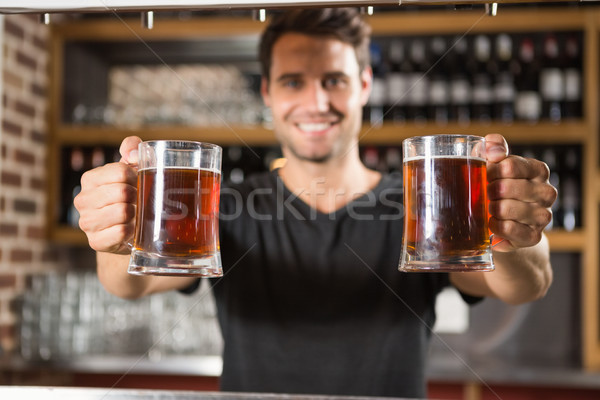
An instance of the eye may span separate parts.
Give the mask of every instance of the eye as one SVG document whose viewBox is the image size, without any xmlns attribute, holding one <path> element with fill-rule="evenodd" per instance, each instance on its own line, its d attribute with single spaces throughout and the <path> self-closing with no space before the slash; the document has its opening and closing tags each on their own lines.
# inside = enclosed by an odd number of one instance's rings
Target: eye
<svg viewBox="0 0 600 400">
<path fill-rule="evenodd" d="M 282 86 L 286 88 L 295 89 L 299 88 L 301 86 L 301 82 L 299 79 L 291 78 L 289 79 L 287 79 L 282 82 Z"/>
<path fill-rule="evenodd" d="M 343 88 L 347 86 L 347 84 L 346 80 L 341 77 L 327 77 L 323 82 L 323 87 L 327 89 L 330 89 Z"/>
</svg>

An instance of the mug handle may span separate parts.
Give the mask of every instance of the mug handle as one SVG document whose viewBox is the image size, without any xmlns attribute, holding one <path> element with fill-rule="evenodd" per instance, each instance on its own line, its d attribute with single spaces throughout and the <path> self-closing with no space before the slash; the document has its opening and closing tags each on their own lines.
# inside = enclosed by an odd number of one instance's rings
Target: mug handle
<svg viewBox="0 0 600 400">
<path fill-rule="evenodd" d="M 497 238 L 495 234 L 491 233 L 493 234 L 490 234 L 490 243 L 492 248 L 505 241 L 507 239 L 500 237 Z"/>
<path fill-rule="evenodd" d="M 134 223 L 134 234 L 125 241 L 124 243 L 128 248 L 129 250 L 133 250 L 134 246 L 135 230 L 135 221 Z M 137 174 L 138 167 L 138 163 L 125 163 L 130 167 L 137 171 L 136 172 Z M 137 220 L 137 204 L 136 205 L 136 216 L 134 217 L 134 221 Z M 137 199 L 136 202 L 137 203 Z"/>
</svg>

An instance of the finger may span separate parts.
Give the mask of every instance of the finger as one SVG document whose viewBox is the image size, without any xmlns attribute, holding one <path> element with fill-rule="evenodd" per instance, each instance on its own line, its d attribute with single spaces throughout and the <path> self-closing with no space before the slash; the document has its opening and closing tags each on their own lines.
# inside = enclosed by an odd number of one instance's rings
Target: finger
<svg viewBox="0 0 600 400">
<path fill-rule="evenodd" d="M 137 136 L 129 136 L 124 139 L 121 144 L 119 150 L 120 155 L 121 153 L 121 158 L 120 162 L 128 164 L 136 165 L 138 161 L 138 156 L 137 151 L 139 143 L 143 140 Z"/>
<path fill-rule="evenodd" d="M 81 179 L 82 190 L 85 190 L 104 185 L 114 183 L 126 183 L 133 186 L 137 186 L 137 173 L 134 169 L 127 165 L 119 162 L 120 163 L 111 163 L 85 172 Z"/>
<path fill-rule="evenodd" d="M 101 231 L 95 232 L 92 234 L 88 234 L 88 241 L 91 248 L 97 251 L 124 254 L 129 254 L 131 250 L 129 248 L 126 244 L 132 238 L 134 231 L 134 224 L 123 224 L 121 225 L 115 225 Z"/>
<path fill-rule="evenodd" d="M 486 150 L 486 157 L 488 161 L 495 163 L 500 161 L 507 157 L 509 153 L 508 146 L 507 142 L 502 135 L 498 134 L 489 134 L 485 136 Z"/>
<path fill-rule="evenodd" d="M 541 241 L 542 235 L 542 231 L 525 224 L 523 224 L 513 220 L 500 220 L 492 216 L 489 221 L 489 228 L 494 234 L 507 240 L 515 247 L 519 248 L 522 247 L 530 247 L 535 245 Z"/>
<path fill-rule="evenodd" d="M 546 164 L 538 160 L 511 155 L 498 162 L 488 163 L 487 170 L 488 181 L 491 182 L 497 179 L 502 179 L 506 178 L 513 179 L 529 179 L 541 182 L 545 182 L 549 179 L 550 171 Z"/>
<path fill-rule="evenodd" d="M 542 230 L 549 224 L 552 218 L 552 213 L 550 209 L 538 206 L 536 203 L 528 203 L 510 199 L 504 199 L 506 200 L 495 201 L 491 201 L 489 205 L 490 215 L 499 220 L 511 220 L 536 228 L 534 229 Z"/>
<path fill-rule="evenodd" d="M 531 203 L 535 203 L 539 206 L 546 208 L 551 207 L 557 196 L 557 192 L 555 188 L 548 183 L 543 183 L 522 179 L 499 179 L 488 184 L 488 197 L 490 201 L 494 201 L 508 199 Z"/>
<path fill-rule="evenodd" d="M 87 190 L 83 190 L 74 198 L 74 205 L 80 212 L 85 209 L 99 209 L 112 204 L 125 203 L 136 203 L 137 191 L 135 187 L 129 184 L 121 183 L 110 183 Z"/>
<path fill-rule="evenodd" d="M 116 225 L 129 224 L 134 223 L 135 213 L 135 204 L 120 203 L 118 204 L 112 204 L 100 209 L 90 210 L 85 210 L 80 214 L 79 223 L 80 228 L 85 232 L 98 232 L 109 228 Z"/>
</svg>

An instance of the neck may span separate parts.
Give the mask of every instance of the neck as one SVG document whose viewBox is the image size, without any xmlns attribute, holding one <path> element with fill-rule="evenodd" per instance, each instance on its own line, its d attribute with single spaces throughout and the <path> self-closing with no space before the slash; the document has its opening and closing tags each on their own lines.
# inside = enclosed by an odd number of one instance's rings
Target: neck
<svg viewBox="0 0 600 400">
<path fill-rule="evenodd" d="M 361 196 L 375 187 L 381 177 L 379 173 L 368 169 L 361 163 L 357 149 L 344 156 L 319 163 L 298 159 L 293 156 L 286 157 L 288 162 L 279 170 L 279 174 L 287 188 L 313 208 L 325 213 L 330 213 L 344 206 L 356 198 Z"/>
</svg>

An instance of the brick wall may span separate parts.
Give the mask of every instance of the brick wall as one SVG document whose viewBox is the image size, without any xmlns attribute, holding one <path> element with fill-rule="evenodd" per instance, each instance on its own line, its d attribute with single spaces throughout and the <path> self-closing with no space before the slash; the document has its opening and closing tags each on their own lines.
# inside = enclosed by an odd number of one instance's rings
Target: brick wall
<svg viewBox="0 0 600 400">
<path fill-rule="evenodd" d="M 45 239 L 46 201 L 45 182 L 47 167 L 47 139 L 48 133 L 46 117 L 47 106 L 46 102 L 49 28 L 38 22 L 37 16 L 11 15 L 4 18 L 2 85 L 3 89 L 0 134 L 0 343 L 5 351 L 15 350 L 18 343 L 18 311 L 13 307 L 14 301 L 25 288 L 28 275 L 58 268 L 57 256 Z"/>
</svg>

